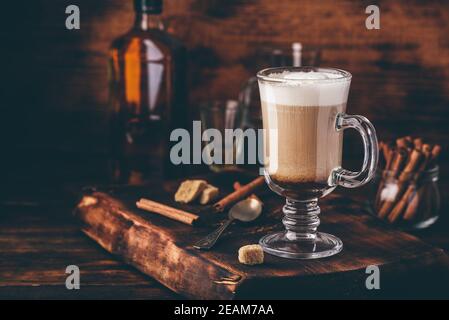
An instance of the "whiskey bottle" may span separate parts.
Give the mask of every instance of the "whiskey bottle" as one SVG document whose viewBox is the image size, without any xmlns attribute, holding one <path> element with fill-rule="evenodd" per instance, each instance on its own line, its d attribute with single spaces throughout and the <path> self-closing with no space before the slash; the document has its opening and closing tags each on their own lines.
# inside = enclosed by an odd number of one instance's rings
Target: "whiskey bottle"
<svg viewBox="0 0 449 320">
<path fill-rule="evenodd" d="M 185 127 L 188 114 L 187 106 L 186 73 L 186 50 L 182 43 L 166 32 L 160 15 L 162 11 L 162 0 L 134 0 L 134 6 L 136 15 L 135 22 L 130 31 L 113 41 L 110 51 L 110 102 L 113 109 L 111 142 L 112 160 L 112 173 L 114 182 L 134 184 L 144 183 L 150 179 L 163 176 L 170 177 L 176 174 L 177 170 L 171 164 L 169 157 L 169 137 L 172 130 L 179 127 Z"/>
</svg>

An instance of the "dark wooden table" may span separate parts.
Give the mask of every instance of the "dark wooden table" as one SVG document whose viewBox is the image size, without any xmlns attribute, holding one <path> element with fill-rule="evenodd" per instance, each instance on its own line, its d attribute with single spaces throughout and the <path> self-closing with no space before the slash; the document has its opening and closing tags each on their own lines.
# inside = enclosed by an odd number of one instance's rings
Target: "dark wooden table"
<svg viewBox="0 0 449 320">
<path fill-rule="evenodd" d="M 75 193 L 85 184 L 95 183 L 98 179 L 91 171 L 81 174 L 67 163 L 67 175 L 55 174 L 45 179 L 38 174 L 28 178 L 3 190 L 0 207 L 0 299 L 140 299 L 174 299 L 181 298 L 151 278 L 142 274 L 101 249 L 98 245 L 81 233 L 77 221 L 72 215 L 72 210 L 76 201 Z M 440 220 L 430 229 L 416 233 L 422 240 L 449 251 L 449 224 L 447 195 L 449 190 L 446 167 L 442 168 L 440 188 L 443 200 Z M 77 265 L 81 272 L 81 290 L 67 290 L 65 286 L 66 275 L 65 270 L 68 265 Z M 360 191 L 350 190 L 354 196 L 360 196 Z M 86 164 L 95 165 L 96 161 L 86 160 Z M 78 164 L 84 164 L 83 160 L 77 159 Z M 41 171 L 40 175 L 46 175 L 45 171 Z"/>
<path fill-rule="evenodd" d="M 0 273 L 0 299 L 102 299 L 173 299 L 177 296 L 152 279 L 129 267 L 109 254 L 79 231 L 76 220 L 71 216 L 71 207 L 38 207 L 2 209 L 2 221 L 0 233 L 0 254 L 1 258 Z M 81 280 L 81 290 L 67 290 L 65 286 L 65 280 L 68 275 L 64 271 L 68 265 L 76 265 L 80 268 Z"/>
</svg>

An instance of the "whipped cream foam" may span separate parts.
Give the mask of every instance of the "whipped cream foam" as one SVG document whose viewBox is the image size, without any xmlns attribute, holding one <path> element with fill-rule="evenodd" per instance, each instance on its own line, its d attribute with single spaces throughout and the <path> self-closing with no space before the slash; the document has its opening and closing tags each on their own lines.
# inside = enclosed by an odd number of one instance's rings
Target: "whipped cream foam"
<svg viewBox="0 0 449 320">
<path fill-rule="evenodd" d="M 309 71 L 311 72 L 295 71 L 293 72 L 287 71 L 279 73 L 271 73 L 268 78 L 278 79 L 278 82 L 274 81 L 272 82 L 263 80 L 259 80 L 259 84 L 261 99 L 266 103 L 283 105 L 298 106 L 325 106 L 338 105 L 346 103 L 350 85 L 350 79 L 345 79 L 344 74 L 322 71 Z"/>
</svg>

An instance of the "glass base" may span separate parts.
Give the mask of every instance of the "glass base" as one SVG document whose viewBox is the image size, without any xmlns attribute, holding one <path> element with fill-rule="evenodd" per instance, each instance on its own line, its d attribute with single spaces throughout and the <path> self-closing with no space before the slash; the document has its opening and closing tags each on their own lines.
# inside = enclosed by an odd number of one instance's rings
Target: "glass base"
<svg viewBox="0 0 449 320">
<path fill-rule="evenodd" d="M 340 239 L 332 235 L 325 233 L 317 232 L 315 240 L 299 239 L 289 239 L 288 235 L 289 235 L 288 231 L 283 231 L 264 236 L 259 242 L 265 252 L 276 256 L 293 259 L 313 259 L 327 257 L 337 254 L 342 250 L 343 244 Z"/>
</svg>

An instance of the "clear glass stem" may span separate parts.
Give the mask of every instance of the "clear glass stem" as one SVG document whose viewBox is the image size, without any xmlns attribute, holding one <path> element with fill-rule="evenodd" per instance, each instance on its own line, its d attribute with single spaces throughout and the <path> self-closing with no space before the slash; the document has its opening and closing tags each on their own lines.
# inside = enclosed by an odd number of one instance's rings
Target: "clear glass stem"
<svg viewBox="0 0 449 320">
<path fill-rule="evenodd" d="M 284 217 L 282 221 L 287 231 L 286 237 L 292 241 L 302 241 L 307 240 L 314 241 L 316 238 L 317 229 L 320 224 L 320 220 L 318 216 L 320 213 L 320 209 L 318 205 L 318 199 L 314 199 L 305 201 L 299 201 L 288 199 L 286 199 L 286 203 L 283 208 Z"/>
</svg>

